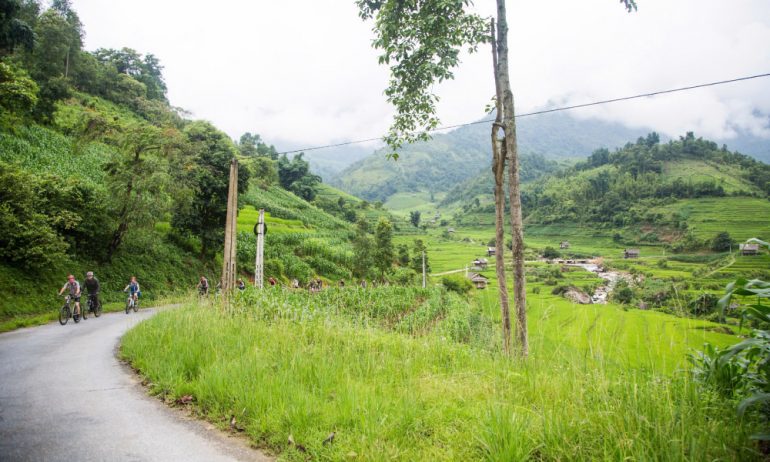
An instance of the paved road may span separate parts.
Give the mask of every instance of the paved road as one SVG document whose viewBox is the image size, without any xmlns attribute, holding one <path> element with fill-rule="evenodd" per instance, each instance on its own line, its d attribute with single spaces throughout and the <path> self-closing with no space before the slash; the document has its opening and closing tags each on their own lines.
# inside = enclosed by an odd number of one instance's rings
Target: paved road
<svg viewBox="0 0 770 462">
<path fill-rule="evenodd" d="M 145 309 L 136 314 L 115 313 L 61 326 L 57 323 L 8 333 L 0 335 L 0 461 L 268 461 L 266 457 L 248 448 L 240 440 L 224 436 L 207 424 L 185 418 L 182 412 L 168 408 L 159 401 L 147 396 L 131 371 L 117 360 L 115 354 L 120 337 L 136 323 L 153 315 L 155 310 Z"/>
</svg>

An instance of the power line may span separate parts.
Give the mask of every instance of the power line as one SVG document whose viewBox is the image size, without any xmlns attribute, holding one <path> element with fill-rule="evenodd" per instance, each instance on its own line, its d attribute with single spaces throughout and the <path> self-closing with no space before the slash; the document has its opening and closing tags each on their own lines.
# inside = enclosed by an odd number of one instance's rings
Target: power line
<svg viewBox="0 0 770 462">
<path fill-rule="evenodd" d="M 755 75 L 736 78 L 670 89 L 604 100 L 587 103 L 548 109 L 516 115 L 516 119 L 525 117 L 594 106 L 649 97 L 678 92 L 738 82 L 767 77 L 770 77 L 770 73 L 764 73 Z M 370 142 L 375 141 L 381 141 L 383 137 L 378 137 L 325 145 L 305 148 L 277 153 L 280 155 L 297 153 Z M 483 119 L 477 121 L 453 125 L 439 127 L 425 131 L 427 132 L 434 132 L 448 130 L 468 126 L 493 122 L 495 119 Z"/>
</svg>

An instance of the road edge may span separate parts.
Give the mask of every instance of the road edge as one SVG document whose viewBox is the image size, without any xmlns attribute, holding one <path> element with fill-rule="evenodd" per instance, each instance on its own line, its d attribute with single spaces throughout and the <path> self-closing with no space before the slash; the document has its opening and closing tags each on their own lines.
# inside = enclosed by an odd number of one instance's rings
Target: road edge
<svg viewBox="0 0 770 462">
<path fill-rule="evenodd" d="M 174 406 L 159 395 L 152 395 L 150 388 L 151 383 L 145 376 L 126 359 L 121 357 L 121 351 L 123 336 L 130 331 L 157 314 L 159 310 L 173 309 L 183 305 L 181 304 L 174 304 L 152 307 L 157 311 L 153 315 L 131 327 L 117 339 L 113 347 L 113 356 L 121 371 L 131 383 L 131 390 L 153 405 L 159 411 L 186 426 L 190 431 L 203 438 L 220 448 L 224 453 L 239 461 L 268 462 L 274 462 L 277 457 L 266 452 L 264 448 L 256 447 L 245 433 L 224 430 L 208 419 L 195 413 L 195 408 L 188 406 Z"/>
</svg>

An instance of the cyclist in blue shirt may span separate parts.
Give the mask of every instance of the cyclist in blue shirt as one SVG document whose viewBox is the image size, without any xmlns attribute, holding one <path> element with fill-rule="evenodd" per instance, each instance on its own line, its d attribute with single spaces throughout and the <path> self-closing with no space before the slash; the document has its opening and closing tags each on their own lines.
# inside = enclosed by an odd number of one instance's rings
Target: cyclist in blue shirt
<svg viewBox="0 0 770 462">
<path fill-rule="evenodd" d="M 141 294 L 141 290 L 136 277 L 132 276 L 128 285 L 124 288 L 123 292 L 129 292 L 131 296 L 134 300 L 136 302 Z"/>
</svg>

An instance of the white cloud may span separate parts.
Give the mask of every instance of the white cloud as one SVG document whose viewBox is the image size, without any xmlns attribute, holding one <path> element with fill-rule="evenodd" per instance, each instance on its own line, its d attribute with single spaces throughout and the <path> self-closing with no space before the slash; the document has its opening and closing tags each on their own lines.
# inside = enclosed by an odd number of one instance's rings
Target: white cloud
<svg viewBox="0 0 770 462">
<path fill-rule="evenodd" d="M 377 52 L 371 49 L 371 24 L 360 21 L 353 0 L 308 0 L 291 2 L 222 0 L 218 2 L 127 0 L 73 0 L 86 28 L 87 48 L 126 46 L 158 55 L 164 65 L 171 103 L 189 109 L 197 117 L 211 120 L 235 138 L 245 131 L 258 132 L 267 140 L 308 145 L 379 136 L 387 130 L 392 111 L 383 98 L 388 69 L 377 65 Z M 770 71 L 770 3 L 765 0 L 639 0 L 639 12 L 628 15 L 615 0 L 509 1 L 511 70 L 518 111 L 525 112 L 553 101 L 572 103 L 603 99 Z M 736 129 L 770 137 L 766 114 L 770 114 L 770 78 L 655 98 L 574 111 L 577 116 L 610 119 L 636 126 L 648 126 L 674 137 L 690 129 L 703 136 L 730 137 Z M 483 48 L 479 54 L 465 57 L 454 81 L 442 85 L 440 114 L 445 125 L 477 120 L 493 92 L 489 51 Z M 477 0 L 477 7 L 484 15 L 493 13 L 493 0 Z"/>
</svg>

